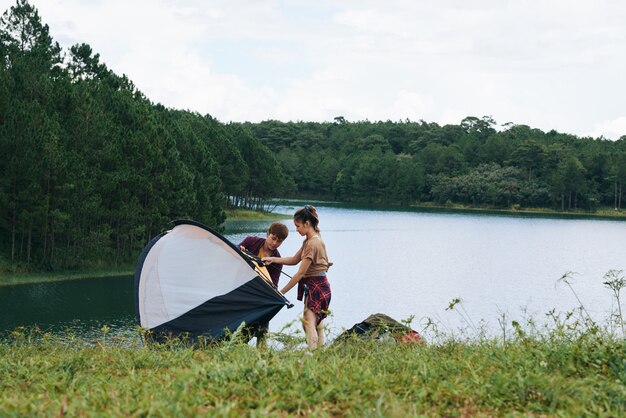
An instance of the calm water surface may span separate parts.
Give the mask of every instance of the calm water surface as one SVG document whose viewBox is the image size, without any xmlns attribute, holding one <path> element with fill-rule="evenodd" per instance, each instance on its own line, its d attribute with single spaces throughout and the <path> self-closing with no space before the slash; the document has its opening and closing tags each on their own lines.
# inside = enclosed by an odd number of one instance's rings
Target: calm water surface
<svg viewBox="0 0 626 418">
<path fill-rule="evenodd" d="M 533 317 L 540 321 L 551 308 L 563 313 L 578 306 L 575 296 L 567 286 L 556 281 L 566 272 L 573 271 L 573 286 L 587 309 L 597 320 L 604 320 L 615 307 L 610 293 L 603 285 L 603 275 L 610 269 L 626 269 L 626 221 L 501 216 L 482 214 L 434 213 L 380 210 L 319 206 L 320 226 L 333 265 L 328 273 L 334 295 L 331 303 L 332 317 L 327 321 L 332 337 L 373 313 L 382 312 L 400 320 L 414 316 L 413 327 L 420 330 L 430 317 L 441 329 L 457 332 L 459 328 L 467 328 L 467 322 L 455 311 L 445 310 L 453 299 L 460 298 L 469 318 L 478 325 L 481 320 L 489 332 L 497 333 L 499 315 L 506 314 L 508 322 Z M 38 324 L 42 329 L 70 330 L 86 336 L 97 335 L 102 325 L 108 325 L 114 334 L 134 334 L 135 330 L 132 276 L 5 287 L 0 287 L 0 333 L 20 325 Z M 226 237 L 238 244 L 247 234 L 263 235 L 270 222 L 238 222 L 226 225 Z M 271 323 L 271 330 L 276 331 L 300 318 L 302 307 L 293 290 L 286 295 L 296 306 L 291 309 L 283 309 Z M 293 255 L 301 245 L 302 239 L 295 231 L 291 220 L 285 220 L 291 234 L 279 249 L 283 255 Z M 280 213 L 292 213 L 295 208 L 288 206 L 276 208 Z M 284 271 L 292 276 L 298 268 L 286 265 Z M 289 280 L 283 275 L 281 284 Z"/>
</svg>

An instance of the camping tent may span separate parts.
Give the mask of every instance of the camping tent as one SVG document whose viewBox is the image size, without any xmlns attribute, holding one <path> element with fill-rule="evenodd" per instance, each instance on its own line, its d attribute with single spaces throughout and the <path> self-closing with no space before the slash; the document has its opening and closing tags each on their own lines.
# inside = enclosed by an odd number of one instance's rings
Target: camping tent
<svg viewBox="0 0 626 418">
<path fill-rule="evenodd" d="M 268 321 L 285 305 L 292 307 L 291 303 L 281 294 L 255 263 L 228 240 L 212 229 L 194 221 L 176 221 L 172 229 L 157 236 L 145 247 L 139 258 L 135 274 L 135 300 L 137 321 L 141 327 L 152 331 L 157 338 L 183 335 L 196 339 L 201 336 L 208 340 L 218 340 L 244 323 L 251 328 Z"/>
</svg>

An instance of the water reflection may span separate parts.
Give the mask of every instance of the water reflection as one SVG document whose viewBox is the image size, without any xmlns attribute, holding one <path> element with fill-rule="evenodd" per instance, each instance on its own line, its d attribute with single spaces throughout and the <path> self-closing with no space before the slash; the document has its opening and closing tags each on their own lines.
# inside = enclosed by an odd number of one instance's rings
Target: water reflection
<svg viewBox="0 0 626 418">
<path fill-rule="evenodd" d="M 103 278 L 0 287 L 0 304 L 2 311 L 0 318 L 0 330 L 6 331 L 21 326 L 37 326 L 43 331 L 74 333 L 83 335 L 100 333 L 102 327 L 107 324 L 114 333 L 126 333 L 128 328 L 134 321 L 133 280 L 131 276 Z"/>
</svg>

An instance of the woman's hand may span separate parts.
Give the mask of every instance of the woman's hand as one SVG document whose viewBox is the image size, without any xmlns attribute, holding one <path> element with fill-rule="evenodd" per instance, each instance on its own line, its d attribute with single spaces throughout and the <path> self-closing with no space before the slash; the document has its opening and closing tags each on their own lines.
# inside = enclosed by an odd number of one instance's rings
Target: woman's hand
<svg viewBox="0 0 626 418">
<path fill-rule="evenodd" d="M 276 257 L 264 257 L 263 256 L 262 261 L 265 265 L 269 265 L 274 262 Z"/>
</svg>

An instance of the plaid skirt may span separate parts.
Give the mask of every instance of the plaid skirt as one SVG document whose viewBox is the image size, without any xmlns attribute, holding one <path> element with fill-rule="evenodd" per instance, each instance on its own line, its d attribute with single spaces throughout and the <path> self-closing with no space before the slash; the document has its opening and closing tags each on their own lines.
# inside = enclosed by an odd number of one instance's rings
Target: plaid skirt
<svg viewBox="0 0 626 418">
<path fill-rule="evenodd" d="M 326 275 L 320 276 L 311 276 L 302 278 L 299 282 L 297 291 L 298 295 L 297 299 L 302 301 L 305 296 L 305 307 L 315 313 L 317 317 L 317 324 L 327 317 L 329 312 L 328 310 L 331 298 L 331 289 L 328 281 Z"/>
</svg>

